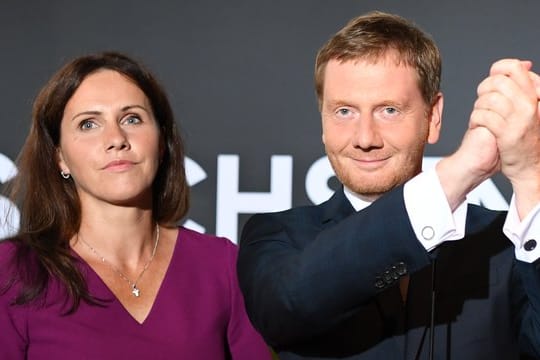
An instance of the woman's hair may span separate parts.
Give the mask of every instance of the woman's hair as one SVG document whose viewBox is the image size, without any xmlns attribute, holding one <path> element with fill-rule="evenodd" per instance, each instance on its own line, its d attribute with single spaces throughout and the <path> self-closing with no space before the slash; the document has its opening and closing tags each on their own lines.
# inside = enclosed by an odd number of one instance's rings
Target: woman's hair
<svg viewBox="0 0 540 360">
<path fill-rule="evenodd" d="M 335 59 L 341 61 L 367 60 L 376 62 L 393 50 L 397 55 L 397 61 L 416 70 L 418 77 L 419 88 L 427 105 L 432 105 L 440 89 L 441 67 L 441 58 L 439 50 L 433 40 L 413 23 L 397 15 L 374 11 L 353 19 L 324 44 L 317 54 L 315 69 L 315 85 L 319 106 L 322 104 L 324 84 L 324 77 L 326 66 L 330 60 Z"/>
<path fill-rule="evenodd" d="M 81 223 L 81 210 L 79 198 L 73 181 L 64 179 L 60 174 L 57 152 L 61 136 L 60 129 L 65 107 L 70 98 L 88 75 L 103 69 L 113 70 L 127 77 L 141 89 L 149 100 L 153 113 L 158 124 L 163 150 L 160 163 L 152 187 L 153 217 L 156 222 L 166 226 L 174 226 L 187 212 L 189 205 L 189 190 L 185 175 L 183 142 L 178 133 L 172 110 L 164 90 L 151 73 L 141 64 L 123 54 L 112 52 L 105 52 L 77 58 L 63 66 L 43 87 L 34 102 L 31 128 L 18 159 L 18 175 L 10 186 L 9 192 L 12 199 L 19 207 L 21 218 L 19 234 L 11 240 L 18 244 L 14 276 L 8 285 L 19 282 L 22 288 L 15 302 L 22 305 L 43 296 L 52 277 L 60 281 L 67 291 L 66 295 L 73 300 L 69 312 L 75 311 L 81 300 L 95 303 L 78 268 L 70 250 L 69 241 L 78 231 Z"/>
</svg>

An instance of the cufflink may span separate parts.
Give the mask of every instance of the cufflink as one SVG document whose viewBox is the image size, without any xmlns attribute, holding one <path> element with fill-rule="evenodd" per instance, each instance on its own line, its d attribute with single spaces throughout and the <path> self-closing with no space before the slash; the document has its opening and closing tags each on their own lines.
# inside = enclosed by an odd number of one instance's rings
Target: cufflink
<svg viewBox="0 0 540 360">
<path fill-rule="evenodd" d="M 421 230 L 421 234 L 424 240 L 431 240 L 434 238 L 435 234 L 435 233 L 434 229 L 430 226 L 426 226 Z"/>
<path fill-rule="evenodd" d="M 537 241 L 533 239 L 529 239 L 531 240 L 527 240 L 524 244 L 524 249 L 527 251 L 531 251 L 535 249 L 537 245 Z"/>
</svg>

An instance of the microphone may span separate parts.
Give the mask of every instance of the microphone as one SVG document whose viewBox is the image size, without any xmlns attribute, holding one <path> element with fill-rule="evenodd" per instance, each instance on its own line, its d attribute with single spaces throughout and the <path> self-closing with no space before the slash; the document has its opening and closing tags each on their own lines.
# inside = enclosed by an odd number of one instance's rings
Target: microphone
<svg viewBox="0 0 540 360">
<path fill-rule="evenodd" d="M 436 293 L 435 286 L 435 279 L 436 261 L 434 258 L 431 265 L 431 296 L 430 319 L 430 324 L 429 347 L 429 360 L 434 360 L 434 341 L 435 319 L 435 297 Z"/>
</svg>

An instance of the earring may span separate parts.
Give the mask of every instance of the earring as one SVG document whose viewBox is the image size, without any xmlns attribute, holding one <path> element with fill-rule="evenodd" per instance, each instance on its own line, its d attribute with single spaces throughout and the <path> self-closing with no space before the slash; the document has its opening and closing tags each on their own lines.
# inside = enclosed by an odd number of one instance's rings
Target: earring
<svg viewBox="0 0 540 360">
<path fill-rule="evenodd" d="M 65 179 L 69 179 L 71 175 L 70 174 L 65 172 L 63 171 L 64 170 L 60 171 L 61 176 Z"/>
</svg>

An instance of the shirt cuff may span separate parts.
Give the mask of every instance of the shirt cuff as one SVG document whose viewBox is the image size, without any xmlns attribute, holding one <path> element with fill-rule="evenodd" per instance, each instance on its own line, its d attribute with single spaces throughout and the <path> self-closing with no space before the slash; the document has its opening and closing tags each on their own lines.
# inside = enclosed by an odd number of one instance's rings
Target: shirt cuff
<svg viewBox="0 0 540 360">
<path fill-rule="evenodd" d="M 410 222 L 418 240 L 428 252 L 432 250 L 445 241 L 458 240 L 464 237 L 465 226 L 467 211 L 467 203 L 463 201 L 452 214 L 452 212 L 435 170 L 431 169 L 420 174 L 407 182 L 404 186 L 404 201 Z"/>
<path fill-rule="evenodd" d="M 512 196 L 507 216 L 503 228 L 503 232 L 515 246 L 515 255 L 518 260 L 530 263 L 534 262 L 540 258 L 540 204 L 537 204 L 521 222 L 515 204 L 515 198 Z"/>
</svg>

